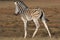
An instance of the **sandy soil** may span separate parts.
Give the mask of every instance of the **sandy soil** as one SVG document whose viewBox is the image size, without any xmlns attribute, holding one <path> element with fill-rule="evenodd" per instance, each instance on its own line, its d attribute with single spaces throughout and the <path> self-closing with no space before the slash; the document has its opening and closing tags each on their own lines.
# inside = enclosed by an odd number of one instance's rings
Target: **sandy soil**
<svg viewBox="0 0 60 40">
<path fill-rule="evenodd" d="M 11 1 L 0 1 L 0 40 L 60 40 L 60 0 L 45 0 L 47 1 L 41 0 L 37 0 L 39 1 L 33 0 L 27 0 L 29 1 L 25 0 L 24 1 L 24 3 L 30 8 L 39 7 L 45 11 L 46 18 L 47 18 L 51 21 L 47 22 L 47 23 L 51 32 L 52 36 L 52 38 L 50 39 L 46 30 L 41 21 L 40 19 L 39 22 L 41 26 L 38 31 L 35 37 L 33 38 L 31 38 L 33 31 L 34 33 L 35 26 L 33 22 L 32 21 L 28 22 L 28 28 L 27 31 L 28 29 L 28 34 L 27 39 L 23 39 L 24 33 L 23 27 L 24 29 L 23 24 L 22 20 L 21 20 L 19 15 L 17 16 L 14 15 L 15 7 L 14 3 Z"/>
</svg>

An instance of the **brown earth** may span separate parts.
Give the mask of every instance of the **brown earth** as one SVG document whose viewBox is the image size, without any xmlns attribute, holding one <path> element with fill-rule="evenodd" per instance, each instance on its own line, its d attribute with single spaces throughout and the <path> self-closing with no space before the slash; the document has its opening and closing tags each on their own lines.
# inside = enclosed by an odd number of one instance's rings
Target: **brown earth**
<svg viewBox="0 0 60 40">
<path fill-rule="evenodd" d="M 35 37 L 33 38 L 31 38 L 33 31 L 34 33 L 35 26 L 33 22 L 33 21 L 28 22 L 28 26 L 27 31 L 28 29 L 28 34 L 27 39 L 23 39 L 24 33 L 24 29 L 23 31 L 24 28 L 22 20 L 21 20 L 19 15 L 17 16 L 14 15 L 15 7 L 14 3 L 11 1 L 0 1 L 0 40 L 60 40 L 60 0 L 44 0 L 46 1 L 42 0 L 36 0 L 38 1 L 34 0 L 24 0 L 24 3 L 30 8 L 40 7 L 40 8 L 44 10 L 46 17 L 47 18 L 51 21 L 47 22 L 48 25 L 52 35 L 52 38 L 50 39 L 46 30 L 45 27 L 44 27 L 42 22 L 41 21 L 40 19 L 39 22 L 41 26 L 38 31 Z"/>
</svg>

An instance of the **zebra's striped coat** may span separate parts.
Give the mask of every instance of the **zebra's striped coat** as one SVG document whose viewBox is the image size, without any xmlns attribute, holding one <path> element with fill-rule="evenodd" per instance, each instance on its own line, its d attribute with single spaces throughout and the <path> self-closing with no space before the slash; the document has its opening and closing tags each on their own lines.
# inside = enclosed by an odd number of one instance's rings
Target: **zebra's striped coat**
<svg viewBox="0 0 60 40">
<path fill-rule="evenodd" d="M 38 19 L 41 19 L 44 25 L 47 30 L 50 37 L 51 37 L 51 34 L 49 30 L 45 20 L 45 16 L 43 10 L 42 10 L 39 8 L 34 8 L 32 9 L 27 7 L 23 2 L 23 1 L 18 2 L 20 1 L 16 2 L 14 2 L 16 7 L 15 14 L 18 14 L 18 12 L 21 16 L 21 18 L 24 23 L 24 32 L 25 30 L 24 38 L 26 38 L 27 34 L 27 21 L 29 21 L 33 20 L 36 26 L 36 28 L 32 36 L 33 38 L 35 36 L 37 32 L 40 25 L 38 21 Z"/>
</svg>

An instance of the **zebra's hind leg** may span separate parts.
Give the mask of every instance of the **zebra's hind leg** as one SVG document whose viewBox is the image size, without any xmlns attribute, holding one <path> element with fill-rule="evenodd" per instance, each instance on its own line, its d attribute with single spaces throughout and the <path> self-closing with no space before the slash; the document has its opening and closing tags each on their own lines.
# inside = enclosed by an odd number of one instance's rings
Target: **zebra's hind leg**
<svg viewBox="0 0 60 40">
<path fill-rule="evenodd" d="M 44 25 L 48 32 L 50 38 L 51 38 L 51 34 L 46 23 L 46 21 L 44 17 L 42 17 L 42 21 Z"/>
<path fill-rule="evenodd" d="M 32 39 L 36 34 L 37 32 L 40 25 L 39 26 L 38 20 L 34 19 L 33 20 L 36 26 L 36 28 L 33 34 Z"/>
</svg>

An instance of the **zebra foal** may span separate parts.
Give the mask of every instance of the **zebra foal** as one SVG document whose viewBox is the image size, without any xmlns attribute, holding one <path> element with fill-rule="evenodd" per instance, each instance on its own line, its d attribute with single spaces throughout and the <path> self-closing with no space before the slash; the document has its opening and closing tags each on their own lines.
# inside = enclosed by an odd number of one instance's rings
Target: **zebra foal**
<svg viewBox="0 0 60 40">
<path fill-rule="evenodd" d="M 40 28 L 40 25 L 38 21 L 38 19 L 41 19 L 45 27 L 46 28 L 50 38 L 51 36 L 51 34 L 46 23 L 46 19 L 45 16 L 44 11 L 39 8 L 35 8 L 33 9 L 29 8 L 25 5 L 23 1 L 18 1 L 14 2 L 16 10 L 15 11 L 16 16 L 18 14 L 22 15 L 21 16 L 21 18 L 24 24 L 24 38 L 26 38 L 27 34 L 27 22 L 33 20 L 34 24 L 35 22 L 36 28 L 32 36 L 32 39 L 36 34 L 37 33 L 39 26 Z"/>
</svg>

